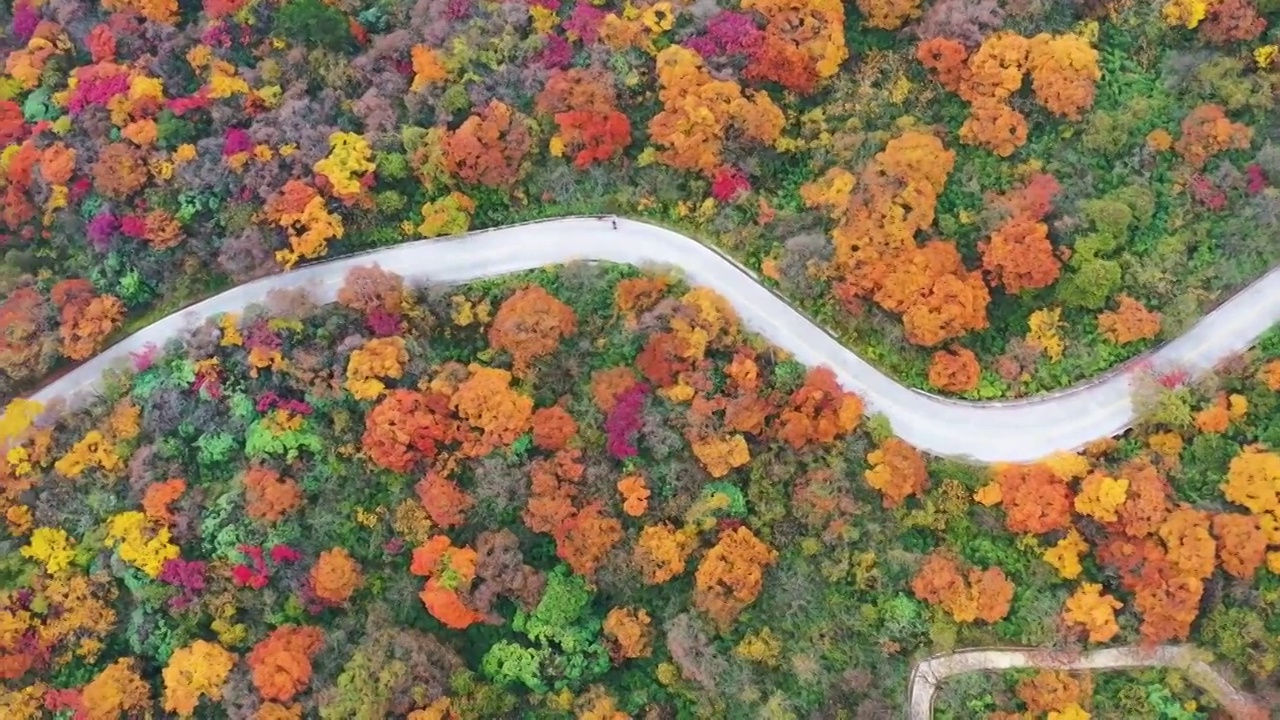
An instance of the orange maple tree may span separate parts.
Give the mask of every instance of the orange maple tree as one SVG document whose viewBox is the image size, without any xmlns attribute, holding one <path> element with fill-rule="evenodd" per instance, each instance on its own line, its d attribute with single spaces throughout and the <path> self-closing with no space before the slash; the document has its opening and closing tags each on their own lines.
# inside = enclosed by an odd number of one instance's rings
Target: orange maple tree
<svg viewBox="0 0 1280 720">
<path fill-rule="evenodd" d="M 645 276 L 637 278 L 630 278 L 622 280 L 616 285 L 614 293 L 616 306 L 625 315 L 629 322 L 634 322 L 639 314 L 647 311 L 653 307 L 663 298 L 671 282 L 665 277 L 661 276 Z"/>
<path fill-rule="evenodd" d="M 1000 31 L 985 38 L 980 46 L 968 56 L 966 70 L 956 90 L 960 97 L 972 105 L 987 100 L 1004 102 L 1020 89 L 1023 83 L 1029 44 L 1027 39 L 1011 31 Z"/>
<path fill-rule="evenodd" d="M 610 641 L 610 654 L 617 660 L 647 657 L 651 654 L 654 632 L 650 624 L 652 619 L 644 608 L 617 607 L 610 610 L 603 623 L 603 633 Z"/>
<path fill-rule="evenodd" d="M 920 600 L 939 606 L 957 622 L 970 623 L 979 620 L 989 623 L 998 622 L 1008 614 L 1012 600 L 1014 587 L 999 567 L 982 570 L 970 568 L 966 576 L 956 558 L 942 551 L 935 551 L 926 557 L 911 583 L 912 592 Z"/>
<path fill-rule="evenodd" d="M 844 4 L 836 0 L 808 0 L 800 4 L 790 0 L 746 0 L 740 5 L 743 11 L 756 11 L 765 17 L 766 23 L 759 47 L 753 52 L 743 77 L 752 82 L 774 82 L 795 93 L 807 94 L 815 90 L 819 81 L 835 75 L 848 55 L 844 34 L 845 20 Z"/>
<path fill-rule="evenodd" d="M 405 290 L 402 277 L 376 265 L 355 267 L 348 271 L 337 295 L 338 303 L 364 314 L 380 311 L 396 316 L 400 314 L 405 295 Z"/>
<path fill-rule="evenodd" d="M 1003 465 L 996 469 L 996 480 L 1000 490 L 1007 528 L 1012 532 L 1039 534 L 1067 528 L 1071 523 L 1074 495 L 1070 487 L 1046 465 L 1038 463 L 1029 465 Z"/>
<path fill-rule="evenodd" d="M 270 523 L 276 522 L 300 505 L 302 498 L 301 488 L 293 479 L 284 477 L 278 472 L 267 467 L 255 466 L 248 469 L 242 479 L 245 487 L 246 514 L 255 519 Z"/>
<path fill-rule="evenodd" d="M 105 196 L 114 200 L 126 200 L 144 186 L 149 178 L 143 151 L 126 141 L 106 144 L 99 152 L 97 158 L 90 169 L 94 180 L 94 187 Z"/>
<path fill-rule="evenodd" d="M 983 147 L 1002 157 L 1010 156 L 1027 141 L 1028 129 L 1026 117 L 1006 104 L 994 100 L 982 99 L 971 106 L 969 115 L 960 128 L 959 138 L 963 144 Z"/>
<path fill-rule="evenodd" d="M 809 370 L 801 387 L 793 392 L 786 405 L 777 418 L 776 434 L 793 448 L 800 449 L 812 442 L 823 444 L 828 443 L 853 431 L 858 425 L 862 417 L 863 405 L 857 395 L 844 391 L 840 386 L 833 371 L 825 367 L 819 367 Z"/>
<path fill-rule="evenodd" d="M 624 536 L 621 524 L 617 519 L 605 514 L 602 502 L 596 501 L 587 504 L 567 517 L 551 534 L 555 540 L 557 557 L 564 561 L 574 573 L 591 580 L 607 554 Z"/>
<path fill-rule="evenodd" d="M 51 299 L 59 311 L 60 323 L 59 331 L 62 342 L 62 353 L 71 360 L 83 360 L 93 355 L 100 347 L 103 341 L 120 325 L 125 313 L 124 304 L 117 298 L 110 295 L 96 295 L 92 285 L 88 280 L 70 279 L 58 282 L 51 290 Z"/>
<path fill-rule="evenodd" d="M 447 627 L 458 630 L 462 630 L 477 622 L 488 621 L 488 616 L 472 607 L 462 596 L 469 590 L 476 576 L 477 552 L 470 547 L 454 547 L 447 536 L 437 535 L 430 538 L 421 546 L 414 550 L 410 570 L 413 574 L 427 577 L 424 587 L 419 596 L 429 613 Z"/>
<path fill-rule="evenodd" d="M 1052 35 L 1042 32 L 1028 42 L 1026 66 L 1031 75 L 1033 92 L 1038 102 L 1052 113 L 1070 120 L 1079 120 L 1083 111 L 1088 110 L 1093 104 L 1096 82 L 1102 76 L 1098 63 L 1098 53 L 1085 38 L 1074 34 Z"/>
<path fill-rule="evenodd" d="M 577 423 L 569 412 L 559 405 L 538 409 L 532 415 L 532 441 L 536 447 L 552 452 L 562 449 L 576 436 L 578 429 Z"/>
<path fill-rule="evenodd" d="M 577 484 L 586 469 L 580 461 L 582 451 L 575 449 L 567 449 L 558 452 L 549 458 L 537 458 L 530 465 L 530 488 L 528 500 L 522 518 L 526 526 L 532 531 L 542 533 L 552 533 L 576 511 L 571 501 L 578 493 Z"/>
<path fill-rule="evenodd" d="M 632 138 L 631 124 L 627 115 L 616 109 L 601 111 L 579 110 L 555 114 L 554 118 L 559 132 L 553 137 L 553 141 L 558 141 L 562 150 L 573 154 L 573 166 L 581 171 L 595 164 L 617 158 L 630 145 Z"/>
<path fill-rule="evenodd" d="M 437 392 L 424 393 L 405 389 L 395 389 L 388 392 L 366 415 L 362 446 L 367 457 L 377 466 L 400 473 L 407 473 L 422 459 L 434 459 L 444 445 L 456 442 L 465 436 L 465 430 L 458 421 L 450 416 L 449 407 L 450 399 L 447 395 Z"/>
<path fill-rule="evenodd" d="M 984 270 L 987 274 L 993 287 L 1002 286 L 1010 295 L 1046 287 L 1054 282 L 1060 274 L 1061 262 L 1055 254 L 1048 235 L 1048 227 L 1045 223 L 1027 216 L 1017 216 L 1008 220 L 994 230 L 988 239 L 979 244 Z"/>
<path fill-rule="evenodd" d="M 264 639 L 254 646 L 247 657 L 253 683 L 263 699 L 287 703 L 303 690 L 310 681 L 312 673 L 312 658 L 324 643 L 324 633 L 319 627 L 285 624 L 276 628 Z"/>
<path fill-rule="evenodd" d="M 1016 696 L 1026 705 L 1029 712 L 1039 714 L 1064 712 L 1070 706 L 1079 706 L 1092 695 L 1092 683 L 1086 674 L 1080 679 L 1066 672 L 1043 669 L 1032 676 L 1020 680 L 1015 689 Z"/>
<path fill-rule="evenodd" d="M 498 188 L 510 187 L 519 180 L 525 169 L 525 160 L 533 145 L 536 125 L 531 119 L 499 100 L 490 100 L 486 106 L 470 116 L 455 130 L 447 133 L 442 143 L 444 169 L 464 182 Z"/>
<path fill-rule="evenodd" d="M 936 239 L 919 246 L 915 235 L 933 225 L 936 202 L 954 165 L 954 153 L 947 150 L 936 136 L 910 130 L 894 138 L 855 177 L 852 173 L 832 170 L 800 190 L 807 206 L 825 208 L 839 225 L 831 232 L 836 254 L 830 266 L 834 294 L 847 306 L 855 306 L 859 298 L 871 298 L 888 310 L 901 314 L 909 342 L 931 346 L 987 326 L 986 311 L 990 298 L 979 273 L 968 271 L 953 243 Z"/>
<path fill-rule="evenodd" d="M 643 476 L 638 474 L 627 476 L 618 481 L 617 488 L 623 500 L 623 512 L 632 517 L 639 517 L 647 510 L 650 492 Z"/>
<path fill-rule="evenodd" d="M 1181 135 L 1174 145 L 1174 149 L 1193 170 L 1201 170 L 1210 158 L 1228 150 L 1249 148 L 1252 140 L 1252 130 L 1247 124 L 1231 122 L 1223 107 L 1216 104 L 1203 104 L 1191 110 L 1181 123 Z"/>
<path fill-rule="evenodd" d="M 771 145 L 778 139 L 785 123 L 783 112 L 766 93 L 752 91 L 744 93 L 738 83 L 714 79 L 697 53 L 678 44 L 672 44 L 658 52 L 656 59 L 659 98 L 664 106 L 648 123 L 650 141 L 657 146 L 656 159 L 664 164 L 677 169 L 702 172 L 708 176 L 723 165 L 722 153 L 727 138 L 737 136 L 764 145 Z"/>
<path fill-rule="evenodd" d="M 309 573 L 310 589 L 320 600 L 333 605 L 340 605 L 346 602 L 350 597 L 363 583 L 363 577 L 359 563 L 355 560 L 345 548 L 336 547 L 321 553 Z"/>
<path fill-rule="evenodd" d="M 1167 562 L 1147 563 L 1135 581 L 1133 606 L 1141 616 L 1140 634 L 1144 642 L 1152 645 L 1164 642 L 1186 638 L 1197 615 L 1204 589 L 1203 582 L 1199 579 L 1178 574 Z"/>
<path fill-rule="evenodd" d="M 1214 573 L 1216 544 L 1210 530 L 1210 517 L 1208 513 L 1183 504 L 1169 514 L 1158 529 L 1157 534 L 1165 545 L 1167 562 L 1178 575 L 1204 580 Z"/>
<path fill-rule="evenodd" d="M 945 392 L 962 393 L 975 389 L 979 383 L 981 370 L 976 355 L 967 348 L 956 346 L 947 350 L 935 352 L 931 359 L 928 371 L 928 381 L 934 387 Z"/>
<path fill-rule="evenodd" d="M 1213 516 L 1212 523 L 1213 533 L 1218 542 L 1219 557 L 1224 571 L 1233 576 L 1245 580 L 1252 580 L 1257 570 L 1265 561 L 1268 547 L 1268 539 L 1257 515 L 1233 513 L 1218 513 Z"/>
<path fill-rule="evenodd" d="M 0 303 L 0 370 L 15 380 L 21 380 L 40 375 L 50 366 L 58 354 L 56 337 L 46 331 L 46 323 L 51 313 L 49 304 L 35 287 L 25 286 L 12 289 L 5 300 Z"/>
<path fill-rule="evenodd" d="M 1196 429 L 1205 434 L 1221 434 L 1227 430 L 1232 420 L 1226 393 L 1219 393 L 1214 400 L 1206 407 L 1195 413 L 1193 419 Z"/>
<path fill-rule="evenodd" d="M 415 485 L 415 489 L 422 505 L 433 523 L 443 528 L 450 528 L 462 525 L 465 521 L 465 515 L 475 504 L 474 498 L 448 477 L 433 469 Z"/>
<path fill-rule="evenodd" d="M 967 63 L 969 52 L 962 42 L 945 37 L 939 36 L 920 41 L 916 47 L 916 58 L 934 77 L 945 89 L 956 93 L 970 72 Z"/>
<path fill-rule="evenodd" d="M 908 496 L 922 497 L 928 483 L 928 474 L 923 456 L 913 447 L 899 438 L 893 437 L 887 439 L 867 455 L 867 462 L 871 467 L 863 473 L 867 483 L 883 495 L 883 505 L 887 508 L 897 508 Z"/>
<path fill-rule="evenodd" d="M 1151 535 L 1160 527 L 1172 509 L 1170 501 L 1171 491 L 1167 481 L 1151 463 L 1144 459 L 1137 459 L 1121 467 L 1118 476 L 1130 481 L 1123 503 L 1117 511 L 1117 524 L 1121 532 L 1133 538 L 1139 538 Z"/>
<path fill-rule="evenodd" d="M 1117 310 L 1101 312 L 1097 318 L 1098 328 L 1109 341 L 1118 344 L 1122 344 L 1154 338 L 1160 331 L 1162 318 L 1160 313 L 1148 310 L 1142 303 L 1125 294 L 1117 296 Z"/>
<path fill-rule="evenodd" d="M 142 504 L 144 512 L 151 520 L 165 524 L 171 523 L 174 518 L 168 506 L 181 497 L 187 488 L 186 480 L 180 478 L 173 478 L 149 485 L 144 492 Z"/>
<path fill-rule="evenodd" d="M 617 106 L 617 94 L 612 74 L 599 68 L 576 68 L 556 69 L 549 74 L 542 90 L 535 96 L 534 108 L 537 115 L 549 116 L 578 109 L 585 110 L 595 108 L 612 108 Z"/>
<path fill-rule="evenodd" d="M 472 364 L 468 369 L 470 374 L 456 389 L 449 401 L 449 406 L 460 419 L 481 432 L 479 436 L 464 438 L 463 450 L 469 457 L 481 457 L 498 448 L 508 446 L 529 430 L 533 415 L 531 398 L 518 392 L 510 386 L 512 375 L 509 371 Z"/>
<path fill-rule="evenodd" d="M 489 344 L 496 350 L 509 352 L 512 357 L 514 375 L 523 377 L 530 371 L 532 362 L 556 350 L 563 339 L 573 335 L 577 328 L 576 317 L 572 309 L 538 285 L 531 285 L 515 292 L 500 305 L 488 332 Z"/>
<path fill-rule="evenodd" d="M 646 584 L 655 585 L 663 583 L 683 573 L 686 568 L 686 562 L 696 545 L 696 535 L 690 530 L 677 530 L 668 523 L 643 527 L 636 539 L 632 555 L 633 563 Z"/>
<path fill-rule="evenodd" d="M 137 671 L 137 662 L 132 658 L 122 658 L 109 665 L 81 689 L 81 703 L 86 720 L 110 720 L 148 713 L 151 709 L 151 688 Z"/>
</svg>

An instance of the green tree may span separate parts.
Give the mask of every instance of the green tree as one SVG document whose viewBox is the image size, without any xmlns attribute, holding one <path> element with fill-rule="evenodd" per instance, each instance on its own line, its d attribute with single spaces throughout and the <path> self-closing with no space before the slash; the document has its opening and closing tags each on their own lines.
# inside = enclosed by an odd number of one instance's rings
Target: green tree
<svg viewBox="0 0 1280 720">
<path fill-rule="evenodd" d="M 292 42 L 299 42 L 307 47 L 322 48 L 337 51 L 348 49 L 353 43 L 347 18 L 341 11 L 318 0 L 291 0 L 279 8 L 271 35 Z"/>
<path fill-rule="evenodd" d="M 610 666 L 608 651 L 601 641 L 602 619 L 590 611 L 593 597 L 584 578 L 572 574 L 566 565 L 558 565 L 548 576 L 543 596 L 532 612 L 517 611 L 511 628 L 525 635 L 535 646 L 531 648 L 504 640 L 491 647 L 482 660 L 482 669 L 487 676 L 502 684 L 520 683 L 536 692 L 546 692 L 550 689 L 578 689 L 607 672 Z"/>
</svg>

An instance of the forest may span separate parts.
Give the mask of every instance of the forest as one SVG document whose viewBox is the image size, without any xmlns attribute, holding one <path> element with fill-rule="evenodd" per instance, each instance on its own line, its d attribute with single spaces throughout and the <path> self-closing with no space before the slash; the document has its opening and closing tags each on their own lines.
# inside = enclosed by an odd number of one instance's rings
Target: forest
<svg viewBox="0 0 1280 720">
<path fill-rule="evenodd" d="M 962 649 L 1026 647 L 1074 656 L 1100 649 L 1192 647 L 1265 718 L 1280 700 L 1280 325 L 1205 376 L 1137 361 L 1280 263 L 1280 0 L 8 0 L 0 4 L 0 688 L 0 718 L 78 720 L 166 717 L 223 719 L 876 720 L 904 716 L 917 663 Z M 1063 389 L 1134 362 L 1136 421 L 1126 433 L 1025 464 L 977 465 L 914 448 L 827 367 L 805 365 L 749 330 L 727 300 L 671 270 L 581 262 L 457 285 L 412 283 L 373 262 L 353 268 L 323 302 L 299 285 L 139 351 L 103 376 L 87 406 L 35 402 L 30 395 L 127 335 L 232 286 L 358 253 L 547 217 L 625 216 L 672 229 L 726 254 L 852 350 L 905 386 L 963 400 L 1015 399 Z M 941 681 L 932 705 L 938 720 L 1219 719 L 1243 714 L 1178 667 L 1081 672 L 1044 668 L 965 673 Z"/>
<path fill-rule="evenodd" d="M 737 4 L 712 0 L 280 0 L 8 0 L 0 9 L 5 64 L 0 93 L 0 401 L 14 398 L 123 335 L 236 282 L 363 250 L 543 217 L 616 214 L 668 225 L 734 255 L 861 355 L 907 385 L 973 400 L 1024 396 L 1084 381 L 1180 333 L 1209 309 L 1280 261 L 1280 148 L 1276 146 L 1277 0 L 742 0 Z"/>
<path fill-rule="evenodd" d="M 15 399 L 0 420 L 7 451 L 1 465 L 0 714 L 7 718 L 61 717 L 376 718 L 883 718 L 901 716 L 912 663 L 952 649 L 1013 645 L 1075 651 L 1125 644 L 1195 643 L 1261 708 L 1280 704 L 1280 453 L 1280 327 L 1212 376 L 1155 375 L 1140 389 L 1141 418 L 1131 433 L 1024 465 L 976 466 L 926 455 L 902 440 L 824 367 L 805 367 L 743 328 L 733 308 L 712 291 L 622 265 L 573 265 L 458 286 L 412 287 L 376 264 L 352 269 L 331 305 L 318 305 L 304 289 L 281 290 L 237 315 L 221 315 L 108 374 L 97 402 L 77 413 Z M 963 676 L 947 682 L 937 703 L 939 718 L 1216 718 L 1222 709 L 1175 671 L 1082 674 L 1047 671 Z"/>
</svg>

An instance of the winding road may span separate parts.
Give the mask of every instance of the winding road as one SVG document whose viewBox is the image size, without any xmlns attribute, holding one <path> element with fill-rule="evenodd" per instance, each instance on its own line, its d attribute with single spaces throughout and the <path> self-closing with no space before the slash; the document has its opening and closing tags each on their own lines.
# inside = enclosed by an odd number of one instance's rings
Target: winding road
<svg viewBox="0 0 1280 720">
<path fill-rule="evenodd" d="M 1217 308 L 1185 334 L 1125 369 L 1058 393 L 1015 401 L 967 402 L 952 400 L 904 387 L 864 361 L 758 281 L 752 272 L 706 245 L 672 231 L 642 222 L 608 216 L 541 221 L 474 233 L 450 239 L 414 242 L 304 267 L 235 287 L 154 323 L 104 351 L 30 397 L 49 406 L 62 397 L 61 413 L 73 410 L 93 398 L 104 370 L 129 361 L 129 355 L 153 344 L 159 347 L 210 317 L 264 301 L 272 289 L 307 287 L 318 302 L 333 301 L 349 269 L 376 263 L 403 276 L 409 284 L 456 283 L 573 261 L 603 261 L 678 269 L 690 283 L 714 288 L 736 308 L 746 326 L 791 352 L 802 364 L 831 366 L 844 386 L 860 395 L 869 409 L 887 416 L 895 433 L 916 447 L 934 454 L 986 463 L 1035 461 L 1057 451 L 1075 449 L 1092 440 L 1121 433 L 1133 422 L 1132 382 L 1136 368 L 1204 370 L 1248 348 L 1280 318 L 1280 267 L 1271 272 Z M 928 720 L 938 682 L 956 674 L 1021 667 L 1046 667 L 1078 670 L 1159 666 L 1182 668 L 1236 717 L 1255 718 L 1258 707 L 1185 646 L 1165 646 L 1146 651 L 1135 648 L 1108 648 L 1067 659 L 1046 650 L 981 649 L 960 651 L 923 660 L 912 671 L 908 705 L 910 720 Z"/>
<path fill-rule="evenodd" d="M 761 283 L 752 272 L 700 242 L 658 226 L 622 218 L 594 217 L 543 221 L 472 233 L 451 239 L 413 242 L 304 267 L 232 288 L 140 330 L 31 396 L 46 405 L 62 396 L 73 409 L 91 396 L 103 372 L 151 343 L 159 346 L 209 317 L 263 301 L 272 289 L 306 286 L 321 303 L 333 300 L 349 268 L 376 263 L 403 276 L 409 284 L 456 283 L 573 261 L 600 261 L 677 268 L 690 283 L 715 289 L 737 309 L 745 325 L 792 353 L 802 364 L 831 366 L 844 386 L 860 395 L 869 409 L 887 416 L 895 433 L 919 449 L 937 455 L 986 463 L 1035 461 L 1057 451 L 1077 449 L 1090 441 L 1124 432 L 1133 421 L 1132 382 L 1135 366 L 1054 394 L 1013 401 L 969 402 L 947 399 L 906 387 L 871 366 Z M 1280 316 L 1280 271 L 1278 267 L 1216 309 L 1183 335 L 1152 353 L 1144 364 L 1153 369 L 1203 370 L 1250 347 Z"/>
<path fill-rule="evenodd" d="M 929 720 L 932 716 L 932 704 L 939 683 L 949 677 L 981 671 L 996 671 L 1020 668 L 1036 668 L 1069 671 L 1121 670 L 1157 667 L 1173 668 L 1182 671 L 1188 680 L 1216 699 L 1220 706 L 1233 717 L 1242 720 L 1266 720 L 1270 714 L 1260 702 L 1235 688 L 1205 661 L 1208 654 L 1189 645 L 1167 645 L 1148 649 L 1131 646 L 1100 649 L 1077 655 L 1069 655 L 1044 649 L 972 649 L 953 652 L 933 657 L 919 663 L 914 667 L 909 685 L 907 713 L 909 720 Z"/>
</svg>

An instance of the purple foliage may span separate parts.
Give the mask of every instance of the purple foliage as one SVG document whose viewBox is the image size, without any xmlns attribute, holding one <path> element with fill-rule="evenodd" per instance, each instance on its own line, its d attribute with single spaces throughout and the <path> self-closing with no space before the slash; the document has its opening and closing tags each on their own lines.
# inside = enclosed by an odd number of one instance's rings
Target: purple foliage
<svg viewBox="0 0 1280 720">
<path fill-rule="evenodd" d="M 170 608 L 174 610 L 181 610 L 197 602 L 199 592 L 205 590 L 205 579 L 206 563 L 199 561 L 187 561 L 180 558 L 166 560 L 159 577 L 160 581 L 178 588 L 181 592 L 169 601 Z"/>
<path fill-rule="evenodd" d="M 578 38 L 584 44 L 595 44 L 599 38 L 599 29 L 606 15 L 605 10 L 583 3 L 578 3 L 575 7 L 569 18 L 563 21 L 562 27 L 569 36 Z"/>
<path fill-rule="evenodd" d="M 453 21 L 462 20 L 470 17 L 471 11 L 471 0 L 448 0 L 446 7 L 445 14 L 446 18 Z"/>
<path fill-rule="evenodd" d="M 279 268 L 263 229 L 255 225 L 248 228 L 242 233 L 225 238 L 218 255 L 218 266 L 237 282 L 245 282 L 268 274 Z"/>
<path fill-rule="evenodd" d="M 127 75 L 123 74 L 114 75 L 106 78 L 86 75 L 81 73 L 81 69 L 76 71 L 80 82 L 72 92 L 68 101 L 68 109 L 71 115 L 76 115 L 90 106 L 106 106 L 113 97 L 127 92 L 129 88 L 129 80 Z"/>
<path fill-rule="evenodd" d="M 542 50 L 535 57 L 533 62 L 549 69 L 562 69 L 568 66 L 572 58 L 573 51 L 569 43 L 561 36 L 552 34 L 545 37 L 546 43 Z"/>
<path fill-rule="evenodd" d="M 708 35 L 698 35 L 683 42 L 682 45 L 687 49 L 695 52 L 704 59 L 713 58 L 720 54 L 721 49 L 713 38 Z"/>
<path fill-rule="evenodd" d="M 684 42 L 685 46 L 696 51 L 705 59 L 723 55 L 734 56 L 747 56 L 755 52 L 763 42 L 763 33 L 757 26 L 753 17 L 748 14 L 730 11 L 725 11 L 715 15 L 708 21 L 705 33 Z"/>
<path fill-rule="evenodd" d="M 366 316 L 365 321 L 367 327 L 375 336 L 384 337 L 399 335 L 403 330 L 402 324 L 399 317 L 381 308 L 376 308 Z"/>
<path fill-rule="evenodd" d="M 267 320 L 259 319 L 250 325 L 244 337 L 244 346 L 249 349 L 260 348 L 271 351 L 282 350 L 283 342 L 278 334 L 272 331 Z"/>
<path fill-rule="evenodd" d="M 1228 199 L 1225 193 L 1213 184 L 1211 180 L 1200 172 L 1192 176 L 1188 186 L 1188 192 L 1196 202 L 1212 211 L 1219 211 L 1225 209 L 1228 203 Z"/>
<path fill-rule="evenodd" d="M 397 109 L 391 98 L 376 87 L 372 87 L 359 98 L 352 102 L 352 111 L 362 119 L 366 135 L 372 138 L 380 136 L 391 136 L 395 134 L 398 128 Z"/>
<path fill-rule="evenodd" d="M 142 372 L 151 367 L 154 363 L 158 354 L 159 350 L 158 346 L 153 343 L 147 343 L 143 348 L 130 354 L 134 368 L 136 372 Z"/>
<path fill-rule="evenodd" d="M 222 153 L 224 157 L 230 156 L 242 152 L 247 152 L 253 148 L 253 142 L 249 134 L 245 130 L 237 128 L 229 128 L 224 135 Z"/>
<path fill-rule="evenodd" d="M 928 8 L 914 28 L 915 33 L 922 41 L 937 37 L 944 37 L 961 42 L 972 50 L 982 43 L 984 39 L 1002 25 L 1005 13 L 996 0 L 939 0 Z"/>
<path fill-rule="evenodd" d="M 137 215 L 126 215 L 120 218 L 120 232 L 126 236 L 135 239 L 145 239 L 147 232 L 146 221 L 144 217 Z"/>
<path fill-rule="evenodd" d="M 638 383 L 617 396 L 616 404 L 606 417 L 604 426 L 607 437 L 607 450 L 614 457 L 620 460 L 636 456 L 638 452 L 635 441 L 643 423 L 643 409 L 649 390 L 648 384 Z"/>
<path fill-rule="evenodd" d="M 30 6 L 27 2 L 23 1 L 15 5 L 13 13 L 12 28 L 15 37 L 25 44 L 34 34 L 40 20 L 39 16 Z"/>
<path fill-rule="evenodd" d="M 225 22 L 220 22 L 210 25 L 200 39 L 203 44 L 224 49 L 230 47 L 232 40 L 231 34 Z"/>
<path fill-rule="evenodd" d="M 1251 194 L 1255 195 L 1263 191 L 1269 184 L 1269 179 L 1266 173 L 1261 166 L 1256 164 L 1251 164 L 1246 167 L 1247 191 Z"/>
<path fill-rule="evenodd" d="M 103 252 L 107 250 L 113 237 L 119 228 L 119 223 L 116 217 L 109 212 L 104 210 L 93 217 L 89 222 L 86 229 L 86 233 L 90 242 L 94 249 Z"/>
<path fill-rule="evenodd" d="M 728 11 L 717 14 L 709 21 L 707 31 L 727 54 L 741 54 L 745 55 L 753 53 L 763 42 L 763 33 L 756 25 L 753 16 L 743 13 Z"/>
<path fill-rule="evenodd" d="M 267 391 L 258 398 L 255 407 L 257 412 L 264 413 L 274 407 L 299 415 L 309 415 L 314 409 L 304 401 L 283 398 L 273 391 Z"/>
</svg>

